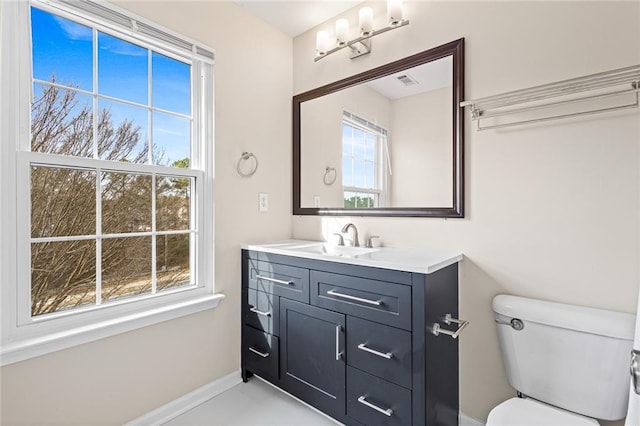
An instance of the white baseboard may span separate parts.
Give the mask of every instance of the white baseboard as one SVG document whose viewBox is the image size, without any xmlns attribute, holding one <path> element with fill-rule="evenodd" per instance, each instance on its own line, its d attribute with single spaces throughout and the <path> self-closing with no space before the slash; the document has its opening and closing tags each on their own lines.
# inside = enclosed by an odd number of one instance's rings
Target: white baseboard
<svg viewBox="0 0 640 426">
<path fill-rule="evenodd" d="M 230 374 L 207 384 L 191 392 L 137 418 L 125 424 L 125 426 L 158 426 L 163 424 L 201 404 L 238 384 L 242 382 L 240 369 Z"/>
<path fill-rule="evenodd" d="M 475 418 L 469 416 L 461 412 L 459 414 L 459 426 L 485 426 L 484 422 Z"/>
</svg>

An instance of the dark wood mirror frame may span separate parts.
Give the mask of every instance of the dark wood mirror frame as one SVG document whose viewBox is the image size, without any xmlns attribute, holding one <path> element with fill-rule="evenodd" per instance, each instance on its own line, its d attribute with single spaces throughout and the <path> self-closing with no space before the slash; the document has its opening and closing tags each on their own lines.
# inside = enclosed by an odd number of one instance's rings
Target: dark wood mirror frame
<svg viewBox="0 0 640 426">
<path fill-rule="evenodd" d="M 425 217 L 464 218 L 464 111 L 460 104 L 464 98 L 464 38 L 457 40 L 370 70 L 297 95 L 293 97 L 293 215 L 363 216 L 396 217 Z M 452 134 L 453 154 L 453 207 L 394 207 L 360 209 L 356 208 L 309 208 L 301 206 L 301 103 L 311 100 L 363 83 L 439 59 L 452 55 L 453 69 L 453 104 L 452 116 L 453 130 Z"/>
</svg>

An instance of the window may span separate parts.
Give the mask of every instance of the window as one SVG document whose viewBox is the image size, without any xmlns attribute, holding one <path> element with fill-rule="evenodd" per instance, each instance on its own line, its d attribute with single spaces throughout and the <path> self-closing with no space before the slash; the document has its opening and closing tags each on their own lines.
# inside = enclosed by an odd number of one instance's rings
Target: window
<svg viewBox="0 0 640 426">
<path fill-rule="evenodd" d="M 386 156 L 386 130 L 357 116 L 345 111 L 343 117 L 342 130 L 342 147 L 344 204 L 344 208 L 367 208 L 384 206 L 386 197 L 385 190 L 386 176 L 384 167 Z"/>
<path fill-rule="evenodd" d="M 11 97 L 20 105 L 16 114 L 17 127 L 7 119 L 1 152 L 14 160 L 16 165 L 2 163 L 2 183 L 11 182 L 12 191 L 3 192 L 3 202 L 15 198 L 15 211 L 2 211 L 3 237 L 9 234 L 9 223 L 14 222 L 15 236 L 1 245 L 4 254 L 15 244 L 15 264 L 8 259 L 2 262 L 3 310 L 11 326 L 3 331 L 3 357 L 29 337 L 51 336 L 52 331 L 73 335 L 79 325 L 121 323 L 128 318 L 170 312 L 178 306 L 190 306 L 186 313 L 216 305 L 221 296 L 213 294 L 213 235 L 210 215 L 205 221 L 204 212 L 212 213 L 213 101 L 213 54 L 207 49 L 100 3 L 34 2 L 30 5 L 23 2 L 2 6 L 3 27 L 8 25 L 30 42 L 11 48 L 3 37 L 3 64 L 10 58 L 17 65 L 2 68 L 3 113 L 11 107 Z M 20 69 L 31 69 L 26 79 Z M 20 22 L 31 22 L 21 31 Z M 5 144 L 5 140 L 16 140 L 15 145 Z M 15 275 L 4 272 L 15 268 Z"/>
</svg>

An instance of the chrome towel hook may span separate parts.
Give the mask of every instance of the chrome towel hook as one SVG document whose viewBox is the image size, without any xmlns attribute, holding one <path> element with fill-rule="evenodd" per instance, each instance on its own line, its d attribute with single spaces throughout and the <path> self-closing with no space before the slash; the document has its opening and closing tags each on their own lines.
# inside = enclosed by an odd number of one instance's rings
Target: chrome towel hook
<svg viewBox="0 0 640 426">
<path fill-rule="evenodd" d="M 252 153 L 248 152 L 243 152 L 237 163 L 236 169 L 239 175 L 245 177 L 249 177 L 253 175 L 257 171 L 258 167 L 258 160 L 256 156 Z M 251 158 L 253 158 L 254 163 L 250 170 L 245 172 L 242 168 L 243 163 Z"/>
</svg>

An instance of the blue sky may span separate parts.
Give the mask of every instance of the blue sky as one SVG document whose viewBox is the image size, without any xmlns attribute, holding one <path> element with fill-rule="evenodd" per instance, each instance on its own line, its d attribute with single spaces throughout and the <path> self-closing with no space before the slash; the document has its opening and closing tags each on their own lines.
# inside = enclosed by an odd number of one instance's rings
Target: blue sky
<svg viewBox="0 0 640 426">
<path fill-rule="evenodd" d="M 343 175 L 343 185 L 364 188 L 376 188 L 375 178 L 376 144 L 376 137 L 372 134 L 361 130 L 343 122 L 343 163 L 342 167 Z"/>
<path fill-rule="evenodd" d="M 190 66 L 186 64 L 155 52 L 151 52 L 151 67 L 149 67 L 148 49 L 133 44 L 104 33 L 98 32 L 97 42 L 98 84 L 98 94 L 145 105 L 148 105 L 148 78 L 152 74 L 152 91 L 153 107 L 186 115 L 190 115 Z M 36 79 L 49 81 L 54 74 L 57 83 L 76 87 L 88 91 L 94 91 L 93 82 L 93 42 L 92 29 L 33 7 L 31 11 L 32 27 L 33 75 Z M 109 108 L 115 125 L 126 119 L 134 121 L 141 129 L 143 144 L 152 134 L 155 146 L 165 151 L 164 163 L 189 157 L 190 120 L 159 112 L 153 112 L 153 128 L 149 130 L 148 109 L 99 98 L 99 108 Z M 91 103 L 91 97 L 78 94 L 76 98 L 82 105 Z M 42 88 L 36 86 L 35 91 L 36 97 Z"/>
</svg>

